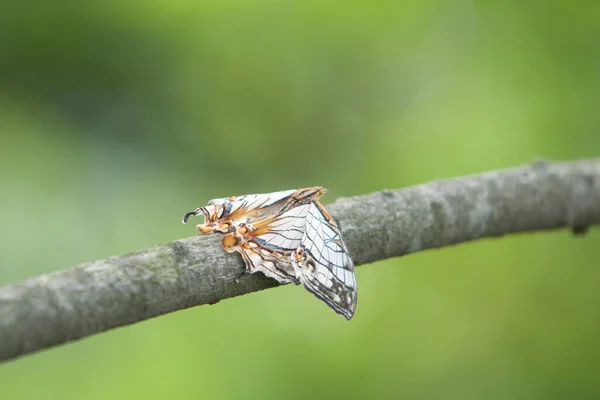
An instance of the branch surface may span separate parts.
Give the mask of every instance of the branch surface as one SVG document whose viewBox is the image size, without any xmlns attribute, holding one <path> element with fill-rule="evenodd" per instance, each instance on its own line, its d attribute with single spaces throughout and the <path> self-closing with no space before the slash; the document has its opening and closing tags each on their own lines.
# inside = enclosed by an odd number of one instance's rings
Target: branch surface
<svg viewBox="0 0 600 400">
<path fill-rule="evenodd" d="M 552 163 L 541 161 L 525 166 L 452 179 L 437 181 L 402 189 L 382 191 L 349 199 L 340 199 L 327 207 L 340 226 L 345 241 L 357 266 L 385 259 L 488 237 L 496 237 L 514 233 L 567 228 L 578 234 L 584 233 L 592 225 L 600 223 L 600 158 L 578 162 Z M 220 244 L 220 235 L 205 235 L 179 240 L 132 253 L 86 263 L 64 270 L 0 287 L 0 361 L 5 360 L 178 310 L 205 304 L 215 304 L 221 300 L 277 286 L 276 282 L 259 274 L 243 276 L 237 284 L 235 278 L 245 267 L 239 255 L 225 253 Z"/>
</svg>

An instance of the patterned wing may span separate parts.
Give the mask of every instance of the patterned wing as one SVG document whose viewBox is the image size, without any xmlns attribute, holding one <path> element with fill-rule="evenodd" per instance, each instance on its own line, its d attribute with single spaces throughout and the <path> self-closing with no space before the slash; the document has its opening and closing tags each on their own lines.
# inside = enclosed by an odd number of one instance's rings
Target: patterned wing
<svg viewBox="0 0 600 400">
<path fill-rule="evenodd" d="M 228 233 L 223 240 L 223 245 L 226 251 L 231 252 L 237 251 L 241 254 L 246 264 L 248 272 L 253 273 L 259 271 L 281 283 L 299 283 L 296 273 L 291 261 L 291 255 L 301 244 L 304 235 L 307 215 L 311 204 L 302 204 L 278 215 L 268 217 L 255 221 L 251 224 L 242 224 L 238 226 L 235 232 Z"/>
<path fill-rule="evenodd" d="M 225 233 L 233 231 L 241 224 L 251 223 L 259 219 L 283 213 L 299 205 L 307 204 L 323 195 L 328 190 L 319 186 L 308 188 L 276 192 L 268 194 L 256 194 L 241 196 L 234 196 L 227 198 L 214 199 L 209 201 L 207 206 L 198 208 L 185 214 L 183 218 L 183 223 L 187 222 L 188 218 L 193 215 L 203 215 L 205 219 L 204 223 L 197 226 L 198 230 L 203 233 L 213 233 L 218 232 Z"/>
<path fill-rule="evenodd" d="M 319 202 L 315 201 L 309 205 L 306 220 L 305 232 L 300 246 L 293 255 L 293 266 L 297 269 L 296 274 L 300 281 L 306 289 L 322 300 L 335 311 L 350 320 L 355 312 L 357 301 L 357 287 L 354 266 L 337 226 L 330 215 Z"/>
</svg>

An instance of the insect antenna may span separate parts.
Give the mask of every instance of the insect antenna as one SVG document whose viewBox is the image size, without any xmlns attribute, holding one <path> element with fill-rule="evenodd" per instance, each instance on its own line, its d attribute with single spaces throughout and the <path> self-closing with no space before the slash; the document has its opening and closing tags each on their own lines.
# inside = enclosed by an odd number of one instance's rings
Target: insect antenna
<svg viewBox="0 0 600 400">
<path fill-rule="evenodd" d="M 348 198 L 363 204 L 371 207 L 376 208 L 376 206 L 375 205 L 364 201 L 359 199 L 355 196 L 347 196 L 343 193 L 337 190 L 331 190 L 331 192 L 338 194 L 339 194 L 344 197 Z"/>
<path fill-rule="evenodd" d="M 183 216 L 182 221 L 183 224 L 187 223 L 187 219 L 188 220 L 190 216 L 196 216 L 203 212 L 201 208 L 198 208 L 193 211 L 189 212 L 188 212 Z"/>
</svg>

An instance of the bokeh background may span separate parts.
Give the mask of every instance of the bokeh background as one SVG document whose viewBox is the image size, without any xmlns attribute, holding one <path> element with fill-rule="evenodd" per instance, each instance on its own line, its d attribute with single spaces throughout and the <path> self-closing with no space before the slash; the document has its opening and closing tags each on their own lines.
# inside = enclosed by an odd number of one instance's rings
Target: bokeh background
<svg viewBox="0 0 600 400">
<path fill-rule="evenodd" d="M 317 185 L 331 188 L 325 200 L 527 163 L 536 158 L 575 159 L 600 155 L 600 3 L 593 1 L 283 1 L 127 1 L 6 3 L 0 14 L 0 284 L 196 234 L 193 227 L 179 223 L 183 213 L 216 197 Z M 0 365 L 0 399 L 384 398 L 505 399 L 597 398 L 600 394 L 600 233 L 597 228 L 578 240 L 566 231 L 519 235 L 426 252 L 358 268 L 360 299 L 355 318 L 349 323 L 298 287 L 285 287 L 178 312 Z"/>
</svg>

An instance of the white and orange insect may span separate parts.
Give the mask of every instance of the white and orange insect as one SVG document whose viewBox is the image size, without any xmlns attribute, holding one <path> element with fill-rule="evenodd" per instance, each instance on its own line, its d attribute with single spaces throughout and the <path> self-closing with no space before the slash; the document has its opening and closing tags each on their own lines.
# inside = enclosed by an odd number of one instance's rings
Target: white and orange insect
<svg viewBox="0 0 600 400">
<path fill-rule="evenodd" d="M 263 194 L 257 194 L 210 200 L 208 204 L 184 215 L 184 224 L 191 215 L 204 215 L 205 222 L 196 226 L 201 233 L 225 233 L 222 243 L 225 250 L 229 252 L 239 252 L 242 256 L 247 268 L 243 273 L 254 273 L 259 271 L 281 283 L 303 284 L 305 288 L 327 304 L 335 311 L 349 320 L 354 315 L 357 299 L 357 289 L 354 266 L 336 223 L 318 200 L 327 190 L 323 186 Z"/>
</svg>

